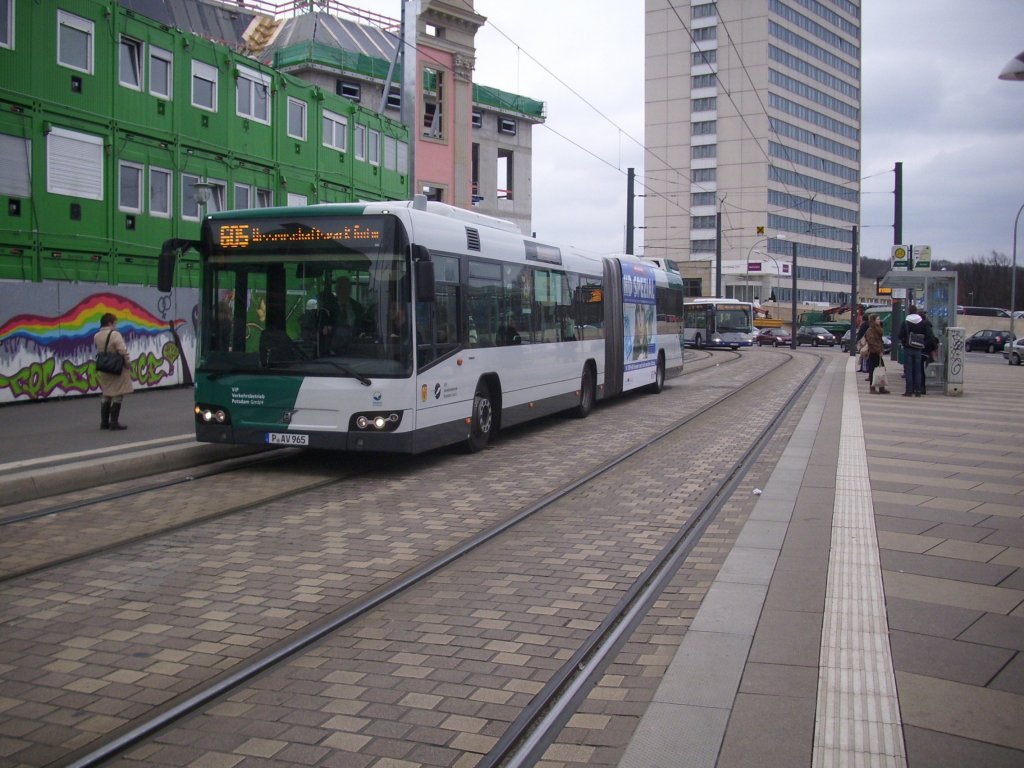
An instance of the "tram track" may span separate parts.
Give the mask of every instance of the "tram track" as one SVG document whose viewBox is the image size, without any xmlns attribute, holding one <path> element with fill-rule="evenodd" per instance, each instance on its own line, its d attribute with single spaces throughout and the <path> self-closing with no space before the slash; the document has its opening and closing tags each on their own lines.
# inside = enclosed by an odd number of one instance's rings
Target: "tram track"
<svg viewBox="0 0 1024 768">
<path fill-rule="evenodd" d="M 134 744 L 227 693 L 256 676 L 268 672 L 319 640 L 330 635 L 376 608 L 403 594 L 517 525 L 582 488 L 595 479 L 621 465 L 663 439 L 735 400 L 767 375 L 783 366 L 793 357 L 786 354 L 784 362 L 752 379 L 733 392 L 719 396 L 664 428 L 497 524 L 493 525 L 406 572 L 401 578 L 390 580 L 362 598 L 339 609 L 233 667 L 212 680 L 163 705 L 155 717 L 139 719 L 120 729 L 105 743 L 74 755 L 72 765 L 95 765 L 123 752 Z M 710 520 L 715 501 L 723 498 L 741 475 L 744 462 L 750 463 L 757 450 L 752 447 L 702 503 L 704 511 L 687 525 L 696 531 L 700 520 Z M 559 684 L 549 683 L 553 693 L 582 685 L 567 673 L 587 660 L 584 666 L 591 668 L 592 651 L 581 648 L 552 680 L 565 678 Z M 762 443 L 788 412 L 799 393 L 798 388 L 758 440 Z M 672 547 L 664 550 L 658 558 L 684 557 L 688 546 L 683 533 Z M 643 580 L 657 582 L 656 572 L 671 573 L 671 566 L 651 564 Z M 536 707 L 537 713 L 564 710 L 564 705 L 553 705 L 554 698 L 549 698 L 548 703 Z M 517 748 L 520 736 L 503 738 L 503 761 L 509 746 Z M 620 619 L 607 618 L 602 624 L 605 632 L 616 626 L 624 627 Z M 520 731 L 535 732 L 535 716 L 530 716 Z M 635 614 L 638 597 L 633 597 L 619 612 L 628 608 L 629 602 Z M 586 647 L 602 645 L 602 640 L 586 642 Z M 631 591 L 650 593 L 650 588 L 637 588 Z"/>
<path fill-rule="evenodd" d="M 0 508 L 0 530 L 8 529 L 0 539 L 0 583 L 35 573 L 80 559 L 108 553 L 116 549 L 229 515 L 239 513 L 292 495 L 342 482 L 364 471 L 372 471 L 397 461 L 394 457 L 355 455 L 346 457 L 346 462 L 354 461 L 367 468 L 339 472 L 336 467 L 317 473 L 301 484 L 290 485 L 284 490 L 272 489 L 242 504 L 218 505 L 215 499 L 232 494 L 215 487 L 210 494 L 197 491 L 211 502 L 184 519 L 165 524 L 161 515 L 149 515 L 146 501 L 185 485 L 197 487 L 220 482 L 224 475 L 237 475 L 240 484 L 248 484 L 246 472 L 272 466 L 282 470 L 307 460 L 311 453 L 294 449 L 281 450 L 225 460 L 210 465 L 113 484 L 97 494 L 70 493 L 41 505 L 37 502 L 20 503 L 12 508 Z M 107 527 L 108 535 L 99 539 L 70 537 L 64 542 L 55 542 L 47 532 L 45 545 L 14 533 L 11 526 L 19 526 L 70 513 L 77 513 L 85 519 L 93 509 L 104 516 L 122 515 L 133 520 L 123 527 Z M 739 352 L 698 350 L 690 353 L 689 366 L 682 376 L 692 375 L 711 366 L 729 365 L 742 359 Z"/>
</svg>

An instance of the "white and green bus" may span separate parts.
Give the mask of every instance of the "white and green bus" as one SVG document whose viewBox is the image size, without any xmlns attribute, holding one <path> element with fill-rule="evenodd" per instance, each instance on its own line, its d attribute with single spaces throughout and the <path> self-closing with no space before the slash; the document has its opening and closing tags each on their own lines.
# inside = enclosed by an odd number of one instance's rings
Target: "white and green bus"
<svg viewBox="0 0 1024 768">
<path fill-rule="evenodd" d="M 177 254 L 191 246 L 199 249 L 201 269 L 195 385 L 196 439 L 209 442 L 303 446 L 327 449 L 416 453 L 461 442 L 471 451 L 482 449 L 499 429 L 562 410 L 586 417 L 596 401 L 641 388 L 660 393 L 666 378 L 681 373 L 683 361 L 683 288 L 680 278 L 634 256 L 599 256 L 526 238 L 512 223 L 416 197 L 414 201 L 333 204 L 220 212 L 205 216 L 199 241 L 167 240 L 160 258 L 160 290 L 170 291 Z"/>
</svg>

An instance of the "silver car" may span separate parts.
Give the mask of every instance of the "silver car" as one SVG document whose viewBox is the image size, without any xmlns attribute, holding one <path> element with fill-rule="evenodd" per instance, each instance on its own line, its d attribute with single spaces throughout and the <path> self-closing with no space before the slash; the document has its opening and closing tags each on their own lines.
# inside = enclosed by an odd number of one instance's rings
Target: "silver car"
<svg viewBox="0 0 1024 768">
<path fill-rule="evenodd" d="M 1009 343 L 1004 344 L 1002 353 L 1004 358 L 1012 365 L 1021 365 L 1024 358 L 1024 338 L 1019 338 L 1011 344 Z"/>
</svg>

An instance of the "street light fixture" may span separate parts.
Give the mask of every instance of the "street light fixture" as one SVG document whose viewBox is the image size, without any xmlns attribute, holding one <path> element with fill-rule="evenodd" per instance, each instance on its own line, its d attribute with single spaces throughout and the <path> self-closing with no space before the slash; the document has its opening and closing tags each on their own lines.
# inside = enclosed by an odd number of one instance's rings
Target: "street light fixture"
<svg viewBox="0 0 1024 768">
<path fill-rule="evenodd" d="M 773 239 L 780 240 L 787 240 L 786 233 L 776 235 L 763 238 L 755 241 L 748 250 L 745 267 L 745 287 L 749 288 L 749 267 L 750 259 L 757 247 L 763 243 L 767 243 Z M 769 254 L 763 251 L 757 251 L 758 254 L 770 258 L 775 262 L 777 270 L 777 277 L 780 277 L 779 263 Z M 776 282 L 776 289 L 778 286 L 778 279 Z"/>
<path fill-rule="evenodd" d="M 1010 317 L 1010 343 L 1011 349 L 1015 339 L 1014 331 L 1015 315 L 1016 308 L 1015 303 L 1016 300 L 1015 289 L 1017 279 L 1017 234 L 1019 222 L 1022 211 L 1024 211 L 1024 204 L 1022 204 L 1017 213 L 1014 225 L 1011 276 Z"/>
<path fill-rule="evenodd" d="M 1021 52 L 1005 66 L 998 78 L 1004 80 L 1019 81 L 1024 80 L 1024 52 Z"/>
<path fill-rule="evenodd" d="M 1015 338 L 1014 333 L 1014 314 L 1016 310 L 1015 301 L 1015 288 L 1017 280 L 1016 266 L 1017 258 L 1017 234 L 1019 222 L 1024 205 L 1022 205 L 1015 218 L 1013 237 L 1013 244 L 1011 274 L 1010 321 L 1010 343 L 1012 347 Z M 999 75 L 999 79 L 1011 81 L 1024 81 L 1024 52 L 1021 52 L 1007 64 Z"/>
<path fill-rule="evenodd" d="M 196 201 L 204 210 L 212 197 L 216 185 L 212 183 L 203 181 L 197 181 L 192 184 Z"/>
</svg>

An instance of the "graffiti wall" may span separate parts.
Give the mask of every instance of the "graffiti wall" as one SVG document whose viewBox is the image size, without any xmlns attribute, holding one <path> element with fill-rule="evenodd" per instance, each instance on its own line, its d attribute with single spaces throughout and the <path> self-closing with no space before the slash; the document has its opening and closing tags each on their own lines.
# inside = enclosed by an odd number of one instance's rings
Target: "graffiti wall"
<svg viewBox="0 0 1024 768">
<path fill-rule="evenodd" d="M 131 375 L 136 389 L 190 384 L 195 357 L 197 330 L 196 325 L 198 293 L 197 289 L 177 289 L 165 295 L 152 288 L 137 286 L 114 287 L 98 284 L 48 282 L 42 284 L 0 280 L 0 404 L 99 393 L 94 363 L 96 351 L 92 339 L 99 327 L 102 314 L 114 313 L 131 355 Z"/>
</svg>

